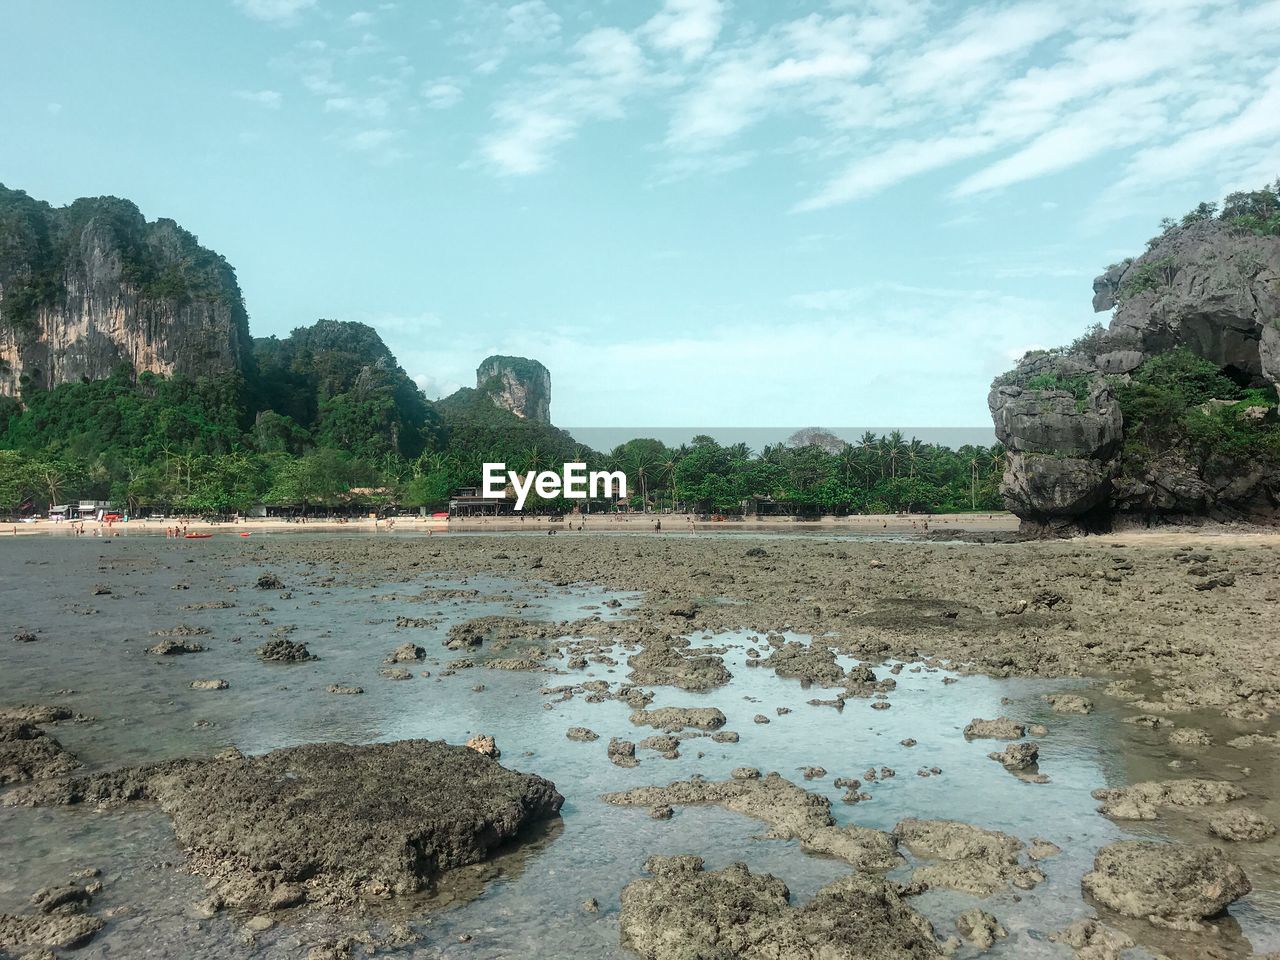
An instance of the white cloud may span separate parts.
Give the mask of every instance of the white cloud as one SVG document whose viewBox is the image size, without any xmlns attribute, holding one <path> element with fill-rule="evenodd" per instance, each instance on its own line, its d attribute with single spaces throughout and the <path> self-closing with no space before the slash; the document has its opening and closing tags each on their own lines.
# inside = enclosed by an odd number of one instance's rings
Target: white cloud
<svg viewBox="0 0 1280 960">
<path fill-rule="evenodd" d="M 526 0 L 510 7 L 506 12 L 506 24 L 503 32 L 506 39 L 517 44 L 547 42 L 559 34 L 561 27 L 561 18 L 542 0 Z"/>
<path fill-rule="evenodd" d="M 297 20 L 302 13 L 316 7 L 316 0 L 234 0 L 236 6 L 248 16 L 261 21 L 287 25 Z"/>
<path fill-rule="evenodd" d="M 279 91 L 264 89 L 255 91 L 249 90 L 242 90 L 236 91 L 235 96 L 240 99 L 271 110 L 279 109 L 282 104 L 283 96 Z"/>
<path fill-rule="evenodd" d="M 665 0 L 662 9 L 647 22 L 642 31 L 656 49 L 676 53 L 685 61 L 693 61 L 706 55 L 713 47 L 722 27 L 725 5 L 724 0 Z"/>
<path fill-rule="evenodd" d="M 421 95 L 429 108 L 441 110 L 451 108 L 461 101 L 463 94 L 463 89 L 457 82 L 450 78 L 441 78 L 424 84 L 421 90 Z"/>
<path fill-rule="evenodd" d="M 491 167 L 501 174 L 521 176 L 538 173 L 550 167 L 555 150 L 573 137 L 584 122 L 621 117 L 625 101 L 645 82 L 647 74 L 643 53 L 631 35 L 614 28 L 599 28 L 584 35 L 573 47 L 574 58 L 562 68 L 538 70 L 530 80 L 511 89 L 494 107 L 493 116 L 500 128 L 481 143 L 481 154 Z"/>
<path fill-rule="evenodd" d="M 376 163 L 392 163 L 406 158 L 409 154 L 401 145 L 405 135 L 403 130 L 384 127 L 378 127 L 359 130 L 341 137 L 340 142 L 346 150 L 366 156 Z"/>
<path fill-rule="evenodd" d="M 323 110 L 328 113 L 341 113 L 371 119 L 380 119 L 386 117 L 390 109 L 387 99 L 381 96 L 363 97 L 344 96 L 328 98 L 324 103 Z"/>
</svg>

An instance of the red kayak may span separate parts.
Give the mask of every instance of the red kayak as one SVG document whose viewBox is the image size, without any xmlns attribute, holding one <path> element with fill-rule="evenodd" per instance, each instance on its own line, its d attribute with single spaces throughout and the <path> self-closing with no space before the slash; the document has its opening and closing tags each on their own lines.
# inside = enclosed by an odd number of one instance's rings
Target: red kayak
<svg viewBox="0 0 1280 960">
<path fill-rule="evenodd" d="M 210 538 L 214 535 L 210 533 L 186 533 L 184 536 L 185 539 L 203 539 Z"/>
</svg>

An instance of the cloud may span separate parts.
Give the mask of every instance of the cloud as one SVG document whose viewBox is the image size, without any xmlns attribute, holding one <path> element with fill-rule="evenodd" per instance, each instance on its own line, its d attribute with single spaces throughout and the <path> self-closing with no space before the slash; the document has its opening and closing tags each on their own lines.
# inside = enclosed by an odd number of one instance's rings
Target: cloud
<svg viewBox="0 0 1280 960">
<path fill-rule="evenodd" d="M 550 167 L 555 150 L 574 136 L 585 121 L 621 118 L 625 102 L 647 79 L 644 55 L 633 37 L 617 28 L 600 28 L 583 35 L 573 47 L 573 59 L 561 68 L 548 68 L 535 72 L 530 79 L 509 90 L 492 111 L 500 129 L 483 140 L 480 151 L 487 164 L 500 174 L 522 176 L 538 173 Z"/>
<path fill-rule="evenodd" d="M 300 15 L 316 6 L 316 0 L 234 0 L 236 6 L 249 17 L 265 22 L 288 25 L 296 21 Z"/>
<path fill-rule="evenodd" d="M 503 33 L 504 37 L 511 42 L 520 44 L 546 42 L 557 36 L 561 28 L 561 18 L 542 0 L 525 0 L 510 7 L 506 12 L 506 23 Z"/>
<path fill-rule="evenodd" d="M 382 127 L 359 130 L 341 137 L 340 142 L 344 148 L 351 152 L 364 155 L 378 163 L 391 163 L 406 158 L 409 154 L 400 146 L 405 136 L 404 130 Z"/>
<path fill-rule="evenodd" d="M 459 83 L 448 77 L 425 83 L 421 89 L 421 96 L 429 108 L 440 110 L 449 109 L 462 100 L 463 90 Z"/>
<path fill-rule="evenodd" d="M 653 46 L 659 50 L 678 54 L 685 61 L 696 60 L 706 55 L 713 47 L 722 27 L 725 8 L 724 0 L 665 0 L 662 9 L 645 24 L 642 31 Z"/>
<path fill-rule="evenodd" d="M 381 96 L 361 97 L 344 96 L 327 98 L 323 106 L 324 111 L 328 113 L 339 113 L 352 115 L 370 119 L 380 119 L 386 117 L 390 109 L 390 105 L 385 97 Z"/>
<path fill-rule="evenodd" d="M 255 104 L 266 109 L 277 110 L 282 106 L 283 97 L 281 93 L 274 90 L 264 89 L 255 91 L 247 90 L 239 90 L 234 93 L 236 97 L 247 102 Z"/>
</svg>

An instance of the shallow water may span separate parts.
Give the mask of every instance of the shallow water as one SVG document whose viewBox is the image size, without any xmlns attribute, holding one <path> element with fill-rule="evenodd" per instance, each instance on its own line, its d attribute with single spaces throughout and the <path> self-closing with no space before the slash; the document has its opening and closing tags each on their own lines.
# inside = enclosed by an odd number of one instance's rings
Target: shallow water
<svg viewBox="0 0 1280 960">
<path fill-rule="evenodd" d="M 601 793 L 701 774 L 716 780 L 747 764 L 804 783 L 797 768 L 821 764 L 829 777 L 803 785 L 831 797 L 837 819 L 887 829 L 907 816 L 952 818 L 1060 844 L 1064 853 L 1041 864 L 1049 879 L 1031 892 L 1009 891 L 986 900 L 933 890 L 911 901 L 947 936 L 956 913 L 978 903 L 1011 931 L 988 957 L 1069 957 L 1047 934 L 1094 910 L 1080 899 L 1079 880 L 1099 846 L 1127 835 L 1157 836 L 1175 826 L 1159 822 L 1122 827 L 1097 815 L 1091 789 L 1168 775 L 1169 754 L 1099 696 L 1100 711 L 1086 717 L 1053 715 L 1039 698 L 1081 684 L 962 676 L 907 666 L 885 711 L 853 699 L 842 712 L 806 703 L 829 694 L 745 665 L 752 635 L 694 635 L 697 643 L 733 645 L 724 658 L 735 679 L 728 687 L 701 695 L 658 686 L 654 705 L 715 705 L 725 711 L 739 744 L 689 739 L 674 762 L 641 750 L 639 767 L 624 770 L 607 762 L 610 736 L 639 740 L 654 731 L 629 724 L 630 708 L 621 702 L 550 701 L 539 689 L 590 678 L 624 681 L 626 665 L 555 674 L 474 669 L 438 676 L 453 654 L 440 644 L 451 623 L 492 613 L 542 620 L 626 616 L 627 594 L 619 611 L 599 606 L 610 594 L 589 586 L 543 587 L 482 576 L 452 581 L 406 571 L 407 583 L 332 584 L 320 566 L 276 567 L 293 596 L 252 588 L 260 572 L 249 543 L 220 540 L 180 543 L 134 537 L 104 541 L 32 537 L 0 545 L 0 631 L 38 630 L 40 642 L 0 646 L 0 704 L 59 702 L 98 719 L 49 729 L 93 771 L 183 755 L 209 755 L 230 744 L 250 753 L 316 740 L 372 741 L 422 737 L 460 742 L 478 731 L 495 736 L 505 765 L 546 775 L 566 797 L 562 823 L 550 837 L 502 860 L 481 896 L 412 918 L 426 936 L 400 955 L 428 957 L 618 957 L 618 895 L 652 854 L 697 853 L 713 868 L 738 860 L 783 878 L 798 903 L 850 869 L 844 862 L 805 855 L 795 843 L 754 839 L 762 824 L 715 807 L 681 808 L 669 822 L 651 820 L 644 809 L 605 806 Z M 304 914 L 247 944 L 236 917 L 200 918 L 190 907 L 203 896 L 202 881 L 180 871 L 182 858 L 162 813 L 141 806 L 137 810 L 0 809 L 0 911 L 20 909 L 34 890 L 88 864 L 103 869 L 105 886 L 93 909 L 110 915 L 106 929 L 77 956 L 301 957 L 327 922 Z M 960 731 L 971 718 L 1003 715 L 1050 726 L 1039 744 L 1048 784 L 1027 784 L 985 757 L 1002 743 L 965 740 Z M 1250 870 L 1257 891 L 1231 909 L 1233 921 L 1259 952 L 1280 949 L 1280 882 Z M 149 656 L 150 632 L 181 623 L 209 628 L 204 653 L 174 657 Z M 274 630 L 286 626 L 322 660 L 298 665 L 261 664 L 253 652 Z M 408 639 L 427 648 L 430 676 L 396 682 L 379 677 L 383 655 Z M 897 777 L 864 785 L 873 800 L 845 806 L 830 781 L 873 767 L 894 767 Z M 574 725 L 592 727 L 602 739 L 586 744 L 567 741 L 563 732 Z M 324 689 L 332 682 L 361 685 L 363 696 L 331 696 Z M 1174 935 L 1150 936 L 1150 945 L 1197 952 Z M 192 691 L 191 679 L 228 679 L 225 691 Z M 435 588 L 476 590 L 478 596 L 444 599 L 422 593 Z M 395 628 L 397 615 L 438 620 L 428 628 Z M 1242 941 L 1220 937 L 1223 956 L 1248 956 Z M 223 600 L 235 607 L 189 611 L 184 606 Z M 590 896 L 600 901 L 599 915 L 584 914 L 579 905 Z M 915 770 L 933 766 L 943 775 L 920 779 Z M 93 596 L 95 584 L 110 586 L 111 595 Z"/>
</svg>

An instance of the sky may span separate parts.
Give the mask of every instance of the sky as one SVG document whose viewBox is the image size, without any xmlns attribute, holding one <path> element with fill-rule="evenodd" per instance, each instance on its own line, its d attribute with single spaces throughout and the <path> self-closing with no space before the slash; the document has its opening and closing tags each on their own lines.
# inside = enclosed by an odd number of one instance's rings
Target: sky
<svg viewBox="0 0 1280 960">
<path fill-rule="evenodd" d="M 236 267 L 255 335 L 282 334 L 322 317 L 371 323 L 431 398 L 474 383 L 475 366 L 493 352 L 536 357 L 552 371 L 554 422 L 581 427 L 987 427 L 987 386 L 1026 349 L 1068 342 L 1093 322 L 1090 281 L 1110 263 L 1141 251 L 1163 217 L 1280 176 L 1280 0 L 1107 0 L 981 2 L 726 0 L 455 0 L 5 0 L 0 82 L 0 182 L 60 206 L 86 194 L 129 197 L 149 218 L 173 217 Z"/>
</svg>

